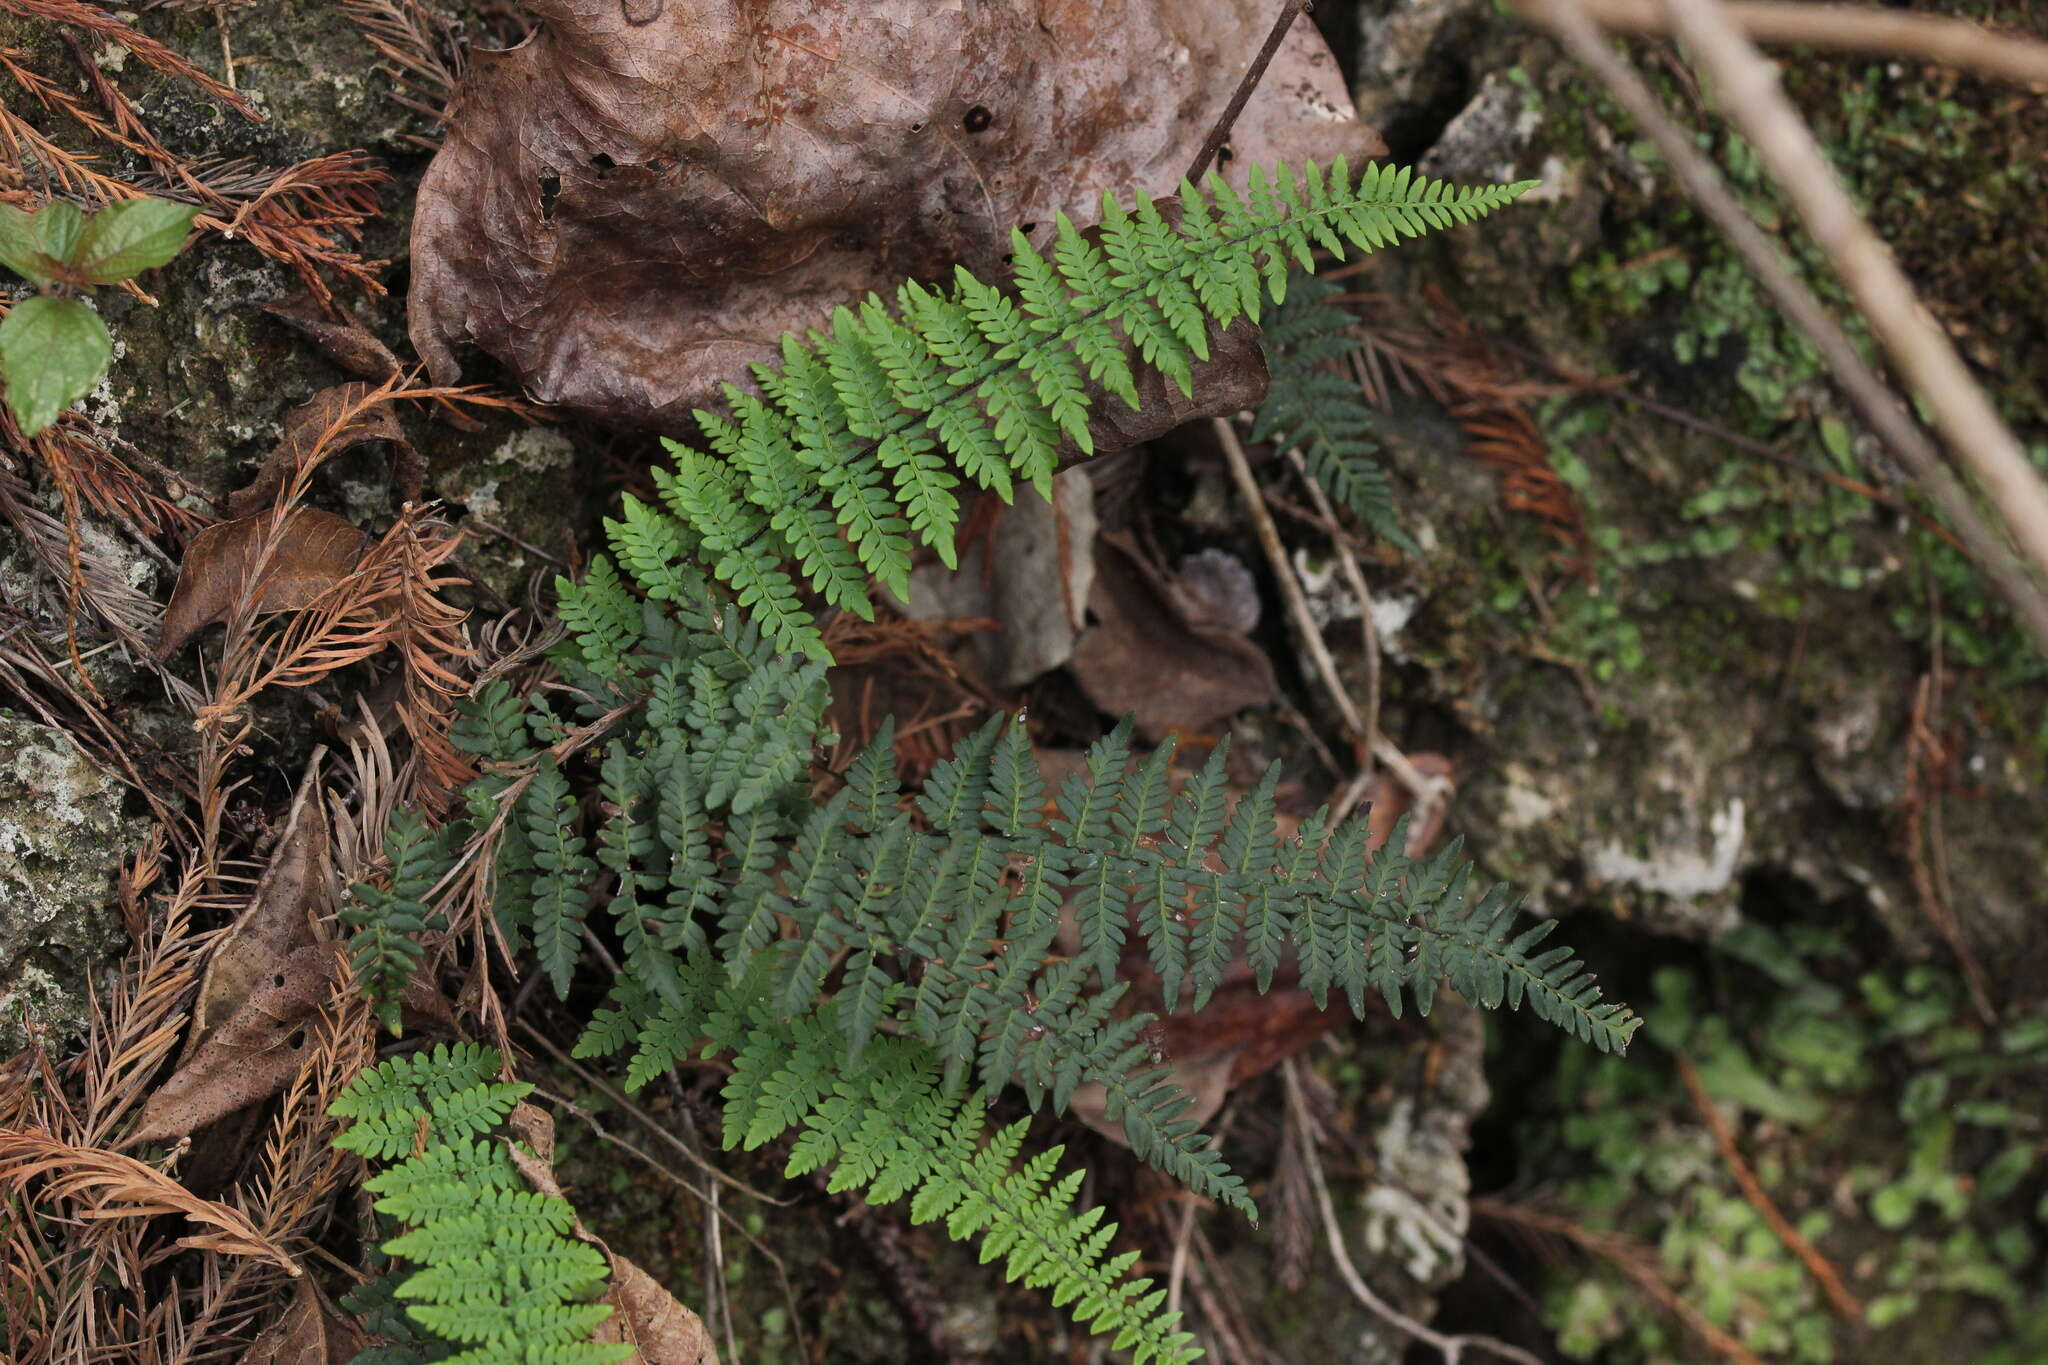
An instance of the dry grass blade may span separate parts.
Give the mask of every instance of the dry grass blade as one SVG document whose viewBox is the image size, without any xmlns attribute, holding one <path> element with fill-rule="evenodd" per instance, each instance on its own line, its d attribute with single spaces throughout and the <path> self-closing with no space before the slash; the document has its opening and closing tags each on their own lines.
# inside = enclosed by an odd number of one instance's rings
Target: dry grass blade
<svg viewBox="0 0 2048 1365">
<path fill-rule="evenodd" d="M 35 1131 L 0 1129 L 0 1183 L 11 1187 L 16 1195 L 35 1202 L 52 1201 L 82 1204 L 80 1215 L 88 1220 L 142 1218 L 178 1213 L 214 1231 L 181 1239 L 178 1245 L 270 1261 L 296 1278 L 301 1272 L 295 1261 L 232 1207 L 197 1197 L 171 1177 L 133 1158 L 102 1150 L 76 1146 Z"/>
</svg>

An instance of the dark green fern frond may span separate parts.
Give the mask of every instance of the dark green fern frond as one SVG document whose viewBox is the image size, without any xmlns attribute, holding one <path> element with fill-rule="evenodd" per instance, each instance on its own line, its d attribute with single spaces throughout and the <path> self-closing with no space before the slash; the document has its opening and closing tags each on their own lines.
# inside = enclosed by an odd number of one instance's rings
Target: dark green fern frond
<svg viewBox="0 0 2048 1365">
<path fill-rule="evenodd" d="M 600 1302 L 610 1271 L 602 1252 L 572 1234 L 576 1216 L 565 1200 L 528 1189 L 501 1141 L 490 1136 L 532 1086 L 499 1082 L 500 1057 L 491 1049 L 460 1043 L 390 1060 L 362 1071 L 330 1106 L 330 1114 L 350 1121 L 334 1144 L 389 1166 L 367 1182 L 377 1210 L 404 1230 L 382 1242 L 381 1251 L 405 1266 L 344 1303 L 365 1315 L 367 1327 L 392 1341 L 382 1358 L 484 1365 L 609 1365 L 632 1356 L 632 1348 L 588 1339 L 613 1310 Z"/>
<path fill-rule="evenodd" d="M 1336 501 L 1377 534 L 1411 552 L 1416 548 L 1395 519 L 1391 484 L 1379 461 L 1375 418 L 1355 380 L 1333 366 L 1364 346 L 1355 333 L 1357 318 L 1328 300 L 1342 292 L 1340 287 L 1302 271 L 1290 279 L 1286 300 L 1273 310 L 1261 340 L 1271 376 L 1269 394 L 1254 418 L 1251 438 L 1300 451 L 1309 475 Z"/>
<path fill-rule="evenodd" d="M 360 987 L 386 1025 L 396 1033 L 400 1023 L 400 1000 L 424 952 L 417 935 L 446 927 L 446 920 L 427 905 L 428 895 L 453 866 L 452 830 L 430 831 L 419 812 L 402 810 L 394 812 L 383 846 L 391 864 L 388 887 L 355 882 L 339 914 L 343 924 L 354 930 L 348 945 L 351 968 Z"/>
<path fill-rule="evenodd" d="M 992 490 L 1007 500 L 1018 482 L 1047 495 L 1062 447 L 1093 453 L 1088 423 L 1095 390 L 1138 404 L 1132 357 L 1190 391 L 1192 363 L 1209 357 L 1209 334 L 1286 297 L 1291 267 L 1309 268 L 1316 247 L 1341 257 L 1476 219 L 1509 203 L 1532 184 L 1459 188 L 1378 164 L 1354 174 L 1341 158 L 1333 167 L 1253 169 L 1244 196 L 1212 174 L 1200 190 L 1183 181 L 1174 218 L 1142 193 L 1130 210 L 1105 195 L 1101 225 L 1086 235 L 1061 215 L 1050 255 L 1013 233 L 1014 285 L 1006 292 L 959 269 L 948 291 L 906 283 L 890 305 L 877 297 L 835 313 L 830 330 L 784 340 L 781 365 L 756 368 L 761 397 L 727 388 L 728 413 L 694 413 L 707 451 L 668 441 L 674 467 L 656 474 L 666 515 L 629 499 L 623 519 L 608 524 L 616 557 L 653 600 L 672 600 L 687 590 L 673 567 L 688 553 L 729 586 L 782 651 L 828 657 L 799 589 L 806 585 L 827 603 L 871 618 L 866 576 L 903 591 L 913 536 L 951 566 L 962 485 Z M 563 607 L 590 665 L 602 673 L 617 664 L 621 621 L 575 595 Z M 1348 455 L 1356 436 L 1333 427 L 1309 459 L 1353 481 L 1339 496 L 1372 508 L 1370 477 Z"/>
</svg>

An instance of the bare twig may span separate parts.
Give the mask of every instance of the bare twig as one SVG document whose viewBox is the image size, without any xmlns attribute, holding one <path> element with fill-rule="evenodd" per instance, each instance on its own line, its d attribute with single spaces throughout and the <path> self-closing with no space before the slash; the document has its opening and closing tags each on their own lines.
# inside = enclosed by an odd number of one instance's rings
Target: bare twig
<svg viewBox="0 0 2048 1365">
<path fill-rule="evenodd" d="M 1283 0 L 1283 8 L 1269 32 L 1262 47 L 1240 82 L 1229 103 L 1213 125 L 1183 177 L 1191 183 L 1198 183 L 1228 138 L 1236 120 L 1261 79 L 1297 16 L 1313 8 L 1312 0 Z"/>
<path fill-rule="evenodd" d="M 1577 0 L 1522 0 L 1525 12 L 1545 23 L 1604 85 L 1663 154 L 1679 184 L 1722 233 L 1793 323 L 1811 340 L 1867 424 L 1910 471 L 1965 546 L 1971 558 L 2016 614 L 2044 655 L 2048 655 L 2048 596 L 2034 583 L 2005 540 L 1985 520 L 1932 443 L 1860 355 L 1855 343 L 1797 278 L 1777 245 L 1754 223 L 1695 144 L 1693 135 L 1670 120 L 1640 77 L 1617 56 Z"/>
<path fill-rule="evenodd" d="M 1304 1166 L 1315 1193 L 1329 1247 L 1340 1274 L 1353 1296 L 1371 1313 L 1440 1353 L 1445 1365 L 1460 1365 L 1468 1349 L 1480 1350 L 1526 1365 L 1543 1365 L 1539 1358 L 1513 1345 L 1486 1336 L 1466 1334 L 1455 1336 L 1441 1333 L 1395 1308 L 1372 1290 L 1351 1259 L 1310 1128 L 1311 1137 L 1302 1145 Z M 1289 1059 L 1282 1066 L 1288 1104 L 1304 1127 L 1313 1124 L 1298 1075 L 1296 1059 Z"/>
<path fill-rule="evenodd" d="M 1724 5 L 1726 17 L 1757 43 L 1791 45 L 1912 60 L 1953 67 L 2022 84 L 2048 85 L 2048 44 L 2009 32 L 1995 32 L 1973 21 L 1934 14 L 1841 5 L 1742 0 Z M 1668 36 L 1674 29 L 1659 0 L 1586 0 L 1585 8 L 1592 19 L 1608 31 L 1641 36 Z"/>
<path fill-rule="evenodd" d="M 1746 1200 L 1752 1205 L 1783 1244 L 1804 1265 L 1822 1291 L 1836 1315 L 1851 1323 L 1863 1321 L 1863 1306 L 1845 1286 L 1835 1268 L 1804 1235 L 1797 1230 L 1773 1202 L 1741 1152 L 1733 1131 L 1721 1116 L 1689 1058 L 1681 1052 L 1672 1053 L 1677 1071 L 1696 1109 Z"/>
<path fill-rule="evenodd" d="M 1734 25 L 1718 0 L 1665 1 L 1672 24 L 1692 52 L 1694 62 L 1711 80 L 1716 104 L 1753 145 L 1761 161 L 1833 267 L 1903 377 L 1928 404 L 1955 457 L 1971 470 L 2042 581 L 2048 584 L 2048 488 L 1946 336 L 1919 301 L 1885 243 L 1858 212 L 1813 135 L 1784 92 L 1775 69 Z"/>
</svg>

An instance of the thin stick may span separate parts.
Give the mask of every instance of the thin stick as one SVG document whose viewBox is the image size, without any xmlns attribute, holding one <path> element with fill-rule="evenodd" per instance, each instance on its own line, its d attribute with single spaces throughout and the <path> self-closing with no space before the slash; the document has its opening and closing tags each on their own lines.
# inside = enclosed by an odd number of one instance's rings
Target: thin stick
<svg viewBox="0 0 2048 1365">
<path fill-rule="evenodd" d="M 2048 600 L 2031 580 L 2004 539 L 1985 522 L 1932 443 L 1863 360 L 1854 342 L 1795 276 L 1778 247 L 1748 216 L 1687 132 L 1671 120 L 1637 74 L 1618 58 L 1577 0 L 1522 0 L 1525 11 L 1551 28 L 1584 66 L 1597 76 L 1661 152 L 1691 199 L 1717 226 L 1788 318 L 1811 340 L 1869 427 L 1913 474 L 1944 519 L 1964 543 L 1973 562 L 2000 593 L 2044 655 L 2048 655 Z"/>
<path fill-rule="evenodd" d="M 1973 21 L 1937 15 L 1839 5 L 1745 0 L 1724 5 L 1726 16 L 1754 41 L 1906 59 L 1964 69 L 1985 76 L 2025 84 L 2048 85 L 2048 45 L 2011 32 L 1995 32 Z M 1590 18 L 1611 32 L 1650 37 L 1670 36 L 1673 24 L 1656 0 L 1584 0 Z"/>
<path fill-rule="evenodd" d="M 1344 537 L 1332 537 L 1341 570 L 1357 601 L 1364 641 L 1365 681 L 1365 702 L 1362 714 L 1362 734 L 1378 735 L 1381 697 L 1381 649 L 1373 614 L 1373 599 L 1351 546 Z M 1290 449 L 1286 455 L 1303 482 L 1317 511 L 1329 525 L 1337 525 L 1336 512 L 1327 494 L 1318 481 L 1311 476 L 1299 449 Z"/>
<path fill-rule="evenodd" d="M 1282 1066 L 1288 1103 L 1304 1127 L 1303 1164 L 1313 1186 L 1329 1246 L 1341 1276 L 1355 1298 L 1373 1314 L 1439 1352 L 1445 1365 L 1460 1365 L 1468 1348 L 1487 1351 L 1497 1356 L 1526 1365 L 1543 1365 L 1539 1359 L 1527 1351 L 1490 1337 L 1475 1335 L 1452 1336 L 1440 1333 L 1395 1308 L 1372 1291 L 1350 1257 L 1316 1148 L 1312 1121 L 1298 1075 L 1296 1059 L 1289 1058 Z"/>
<path fill-rule="evenodd" d="M 1692 52 L 1694 65 L 1710 78 L 1715 100 L 1724 115 L 1750 140 L 1763 164 L 1800 217 L 1910 387 L 1926 400 L 1955 457 L 1971 470 L 2043 582 L 2048 582 L 2048 488 L 1948 339 L 1921 304 L 1888 248 L 1850 200 L 1811 132 L 1785 94 L 1774 69 L 1732 23 L 1717 0 L 1665 1 L 1671 21 Z"/>
<path fill-rule="evenodd" d="M 1672 1053 L 1680 1077 L 1696 1109 L 1746 1200 L 1752 1205 L 1783 1244 L 1801 1261 L 1823 1292 L 1835 1314 L 1850 1323 L 1863 1321 L 1864 1307 L 1845 1286 L 1834 1266 L 1796 1229 L 1773 1202 L 1739 1149 L 1734 1133 L 1718 1111 L 1690 1059 L 1683 1052 Z"/>
<path fill-rule="evenodd" d="M 1229 136 L 1236 120 L 1261 79 L 1297 16 L 1312 9 L 1312 0 L 1283 0 L 1283 9 L 1271 28 L 1261 49 L 1239 84 L 1229 103 L 1213 125 L 1183 178 L 1190 183 L 1198 183 Z"/>
<path fill-rule="evenodd" d="M 1444 799 L 1451 786 L 1445 779 L 1421 773 L 1394 744 L 1376 731 L 1369 729 L 1338 673 L 1336 664 L 1309 608 L 1304 592 L 1290 563 L 1265 500 L 1251 472 L 1243 447 L 1228 419 L 1213 418 L 1212 426 L 1224 451 L 1226 460 L 1295 624 L 1319 676 L 1354 739 L 1366 742 L 1371 753 L 1389 768 L 1417 800 L 1414 827 L 1420 828 L 1433 805 Z"/>
</svg>

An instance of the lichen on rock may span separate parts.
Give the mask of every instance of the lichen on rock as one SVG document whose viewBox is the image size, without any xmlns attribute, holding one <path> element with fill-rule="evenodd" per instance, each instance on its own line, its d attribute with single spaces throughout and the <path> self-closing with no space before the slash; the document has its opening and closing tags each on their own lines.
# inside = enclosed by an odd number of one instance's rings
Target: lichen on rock
<svg viewBox="0 0 2048 1365">
<path fill-rule="evenodd" d="M 139 833 L 138 823 L 122 815 L 123 789 L 59 730 L 0 715 L 0 875 L 0 1056 L 26 1044 L 31 1020 L 47 1047 L 82 1032 L 89 1013 L 87 981 L 123 943 L 114 896 L 114 877 Z"/>
</svg>

